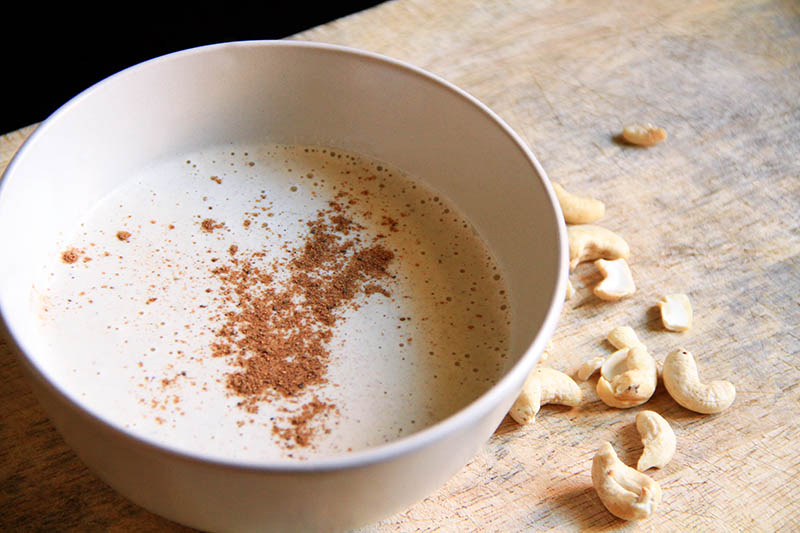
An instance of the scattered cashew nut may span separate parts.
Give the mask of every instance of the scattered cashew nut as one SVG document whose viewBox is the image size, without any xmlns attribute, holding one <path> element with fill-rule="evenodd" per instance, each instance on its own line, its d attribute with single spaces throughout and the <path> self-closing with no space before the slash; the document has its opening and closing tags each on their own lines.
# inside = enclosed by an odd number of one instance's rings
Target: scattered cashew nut
<svg viewBox="0 0 800 533">
<path fill-rule="evenodd" d="M 630 249 L 626 241 L 612 231 L 597 225 L 587 224 L 571 225 L 567 227 L 570 257 L 570 270 L 574 269 L 579 263 L 601 259 L 627 259 L 630 254 Z"/>
<path fill-rule="evenodd" d="M 635 145 L 648 147 L 656 144 L 666 139 L 667 135 L 665 130 L 648 123 L 649 124 L 634 124 L 626 126 L 622 132 L 622 136 L 627 142 Z"/>
<path fill-rule="evenodd" d="M 645 519 L 651 516 L 657 505 L 661 502 L 662 494 L 660 485 L 648 476 L 626 465 L 620 461 L 610 443 L 604 442 L 594 458 L 592 468 L 592 479 L 594 488 L 604 506 L 614 515 L 625 520 Z"/>
<path fill-rule="evenodd" d="M 593 290 L 594 294 L 599 298 L 608 301 L 615 301 L 627 296 L 632 295 L 636 289 L 631 271 L 625 259 L 610 260 L 600 259 L 594 262 L 604 278 Z"/>
<path fill-rule="evenodd" d="M 559 183 L 551 183 L 558 199 L 566 224 L 584 224 L 593 222 L 603 217 L 605 213 L 605 205 L 600 201 L 594 198 L 578 196 L 566 191 Z"/>
<path fill-rule="evenodd" d="M 620 326 L 615 328 L 608 334 L 607 339 L 615 348 L 619 350 L 624 348 L 628 348 L 639 345 L 644 346 L 632 328 L 628 326 Z M 661 377 L 661 366 L 659 362 L 656 362 L 657 372 L 658 379 Z"/>
<path fill-rule="evenodd" d="M 682 332 L 688 330 L 691 326 L 693 314 L 691 304 L 687 295 L 683 294 L 671 294 L 663 297 L 658 303 L 660 309 L 662 321 L 665 328 L 670 331 Z"/>
<path fill-rule="evenodd" d="M 615 328 L 608 334 L 607 339 L 616 349 L 631 348 L 631 347 L 644 344 L 639 339 L 634 330 L 628 326 L 620 326 Z"/>
<path fill-rule="evenodd" d="M 716 380 L 706 384 L 700 382 L 695 360 L 691 353 L 684 349 L 678 349 L 669 354 L 664 361 L 662 374 L 665 387 L 674 400 L 683 407 L 696 412 L 706 414 L 718 413 L 728 408 L 735 399 L 735 388 L 730 382 L 723 380 Z"/>
<path fill-rule="evenodd" d="M 601 400 L 609 406 L 619 408 L 628 408 L 643 404 L 653 395 L 657 382 L 657 369 L 655 360 L 649 354 L 645 346 L 640 344 L 629 348 L 623 348 L 613 353 L 604 363 L 601 368 L 601 375 L 597 382 L 596 391 Z"/>
<path fill-rule="evenodd" d="M 641 437 L 644 448 L 642 454 L 637 463 L 637 469 L 642 472 L 650 468 L 663 468 L 672 458 L 676 449 L 676 438 L 674 432 L 668 422 L 656 412 L 648 410 L 643 410 L 637 414 L 635 421 L 637 429 Z"/>
<path fill-rule="evenodd" d="M 575 407 L 579 405 L 582 397 L 580 387 L 567 375 L 554 369 L 546 367 L 537 367 L 527 378 L 521 392 L 509 412 L 511 417 L 520 424 L 532 423 L 541 406 L 547 404 L 557 404 Z"/>
<path fill-rule="evenodd" d="M 575 374 L 577 379 L 581 381 L 587 381 L 594 373 L 600 369 L 605 361 L 605 358 L 597 356 L 587 360 L 579 366 Z"/>
</svg>

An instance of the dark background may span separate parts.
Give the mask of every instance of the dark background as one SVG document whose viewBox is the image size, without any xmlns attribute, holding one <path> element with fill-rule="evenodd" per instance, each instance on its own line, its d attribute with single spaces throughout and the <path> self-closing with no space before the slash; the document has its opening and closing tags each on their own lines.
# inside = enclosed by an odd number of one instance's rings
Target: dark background
<svg viewBox="0 0 800 533">
<path fill-rule="evenodd" d="M 257 7 L 208 2 L 204 7 L 193 6 L 184 11 L 165 13 L 163 8 L 171 4 L 153 5 L 108 3 L 106 7 L 91 9 L 70 6 L 59 13 L 41 3 L 8 11 L 0 22 L 0 42 L 2 46 L 0 69 L 0 135 L 43 120 L 71 98 L 97 82 L 125 68 L 164 54 L 197 46 L 237 40 L 279 39 L 379 4 L 377 0 L 345 1 L 308 4 L 296 3 L 291 7 L 273 2 L 262 2 Z"/>
</svg>

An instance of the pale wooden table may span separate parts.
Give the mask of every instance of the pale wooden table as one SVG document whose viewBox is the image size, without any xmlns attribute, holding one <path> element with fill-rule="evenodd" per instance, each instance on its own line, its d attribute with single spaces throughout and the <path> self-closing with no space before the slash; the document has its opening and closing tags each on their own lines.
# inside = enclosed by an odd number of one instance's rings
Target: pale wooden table
<svg viewBox="0 0 800 533">
<path fill-rule="evenodd" d="M 591 0 L 516 2 L 397 0 L 306 32 L 297 38 L 349 45 L 385 54 L 428 69 L 472 93 L 497 112 L 529 143 L 552 179 L 576 191 L 593 194 L 607 202 L 607 215 L 602 224 L 624 235 L 634 250 L 630 261 L 639 287 L 635 296 L 613 304 L 598 302 L 589 289 L 599 278 L 589 264 L 572 274 L 578 293 L 567 304 L 555 336 L 550 365 L 568 371 L 585 358 L 611 352 L 603 337 L 614 325 L 631 324 L 658 360 L 680 345 L 696 354 L 703 376 L 727 378 L 737 385 L 737 399 L 729 410 L 717 416 L 696 415 L 680 407 L 660 388 L 646 406 L 663 414 L 674 426 L 679 444 L 675 459 L 663 470 L 650 473 L 663 487 L 664 502 L 650 520 L 633 524 L 617 520 L 605 510 L 591 487 L 590 460 L 602 440 L 611 440 L 624 462 L 634 464 L 642 448 L 632 421 L 640 408 L 623 411 L 607 408 L 595 397 L 593 380 L 583 386 L 586 402 L 577 410 L 546 406 L 533 426 L 521 428 L 507 418 L 470 464 L 430 497 L 364 531 L 493 531 L 611 529 L 618 530 L 800 530 L 800 337 L 800 143 L 800 6 L 791 0 L 657 2 L 653 0 L 596 2 Z M 35 401 L 7 347 L 0 345 L 0 530 L 178 531 L 182 529 L 125 501 L 90 473 L 64 444 Z M 664 292 L 688 292 L 695 306 L 695 328 L 682 335 L 663 331 L 653 305 Z M 617 143 L 613 137 L 625 123 L 642 119 L 667 128 L 669 140 L 646 151 Z M 33 127 L 0 138 L 0 169 L 4 166 Z"/>
</svg>

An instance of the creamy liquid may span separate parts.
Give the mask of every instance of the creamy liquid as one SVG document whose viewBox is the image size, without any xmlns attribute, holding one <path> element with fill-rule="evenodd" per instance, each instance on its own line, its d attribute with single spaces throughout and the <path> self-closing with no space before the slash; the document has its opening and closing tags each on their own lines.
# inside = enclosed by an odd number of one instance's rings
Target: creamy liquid
<svg viewBox="0 0 800 533">
<path fill-rule="evenodd" d="M 131 431 L 172 447 L 221 458 L 253 460 L 299 459 L 340 454 L 380 445 L 431 426 L 475 400 L 504 373 L 510 324 L 502 274 L 470 224 L 437 192 L 381 162 L 333 149 L 277 145 L 218 147 L 159 162 L 131 177 L 89 213 L 66 248 L 76 250 L 78 261 L 49 265 L 48 286 L 41 290 L 42 332 L 51 349 L 46 370 L 73 391 L 87 408 Z M 221 282 L 212 269 L 232 263 L 231 244 L 238 248 L 237 255 L 264 251 L 263 266 L 285 265 L 309 235 L 309 225 L 334 199 L 346 206 L 347 215 L 362 228 L 355 236 L 363 243 L 378 242 L 395 253 L 387 271 L 393 276 L 379 282 L 388 293 L 359 293 L 332 330 L 324 382 L 291 399 L 273 395 L 253 409 L 242 408 L 242 398 L 226 387 L 228 374 L 237 370 L 231 358 L 212 356 L 225 303 L 220 299 Z M 302 446 L 279 435 L 314 397 L 333 407 L 309 420 L 310 441 Z M 215 224 L 204 231 L 203 220 Z"/>
</svg>

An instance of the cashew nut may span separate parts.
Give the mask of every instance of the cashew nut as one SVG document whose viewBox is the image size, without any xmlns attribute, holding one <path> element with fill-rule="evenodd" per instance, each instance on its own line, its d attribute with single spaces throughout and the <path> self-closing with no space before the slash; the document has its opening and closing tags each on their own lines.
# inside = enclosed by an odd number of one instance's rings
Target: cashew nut
<svg viewBox="0 0 800 533">
<path fill-rule="evenodd" d="M 691 353 L 684 349 L 678 349 L 669 354 L 664 361 L 662 374 L 665 387 L 674 400 L 683 407 L 696 412 L 706 414 L 718 413 L 728 408 L 735 399 L 735 387 L 728 381 L 718 380 L 705 384 L 700 382 L 695 360 Z"/>
<path fill-rule="evenodd" d="M 533 421 L 541 406 L 550 403 L 575 407 L 579 405 L 582 397 L 581 391 L 577 384 L 567 375 L 554 369 L 546 367 L 537 367 L 527 378 L 520 394 L 511 408 L 509 413 L 514 420 L 520 424 L 526 424 Z"/>
<path fill-rule="evenodd" d="M 615 328 L 608 334 L 607 339 L 616 349 L 631 348 L 631 347 L 644 344 L 639 339 L 634 330 L 628 326 L 620 326 Z"/>
<path fill-rule="evenodd" d="M 576 378 L 581 381 L 587 381 L 596 371 L 600 369 L 605 361 L 605 358 L 597 356 L 599 357 L 594 357 L 586 361 L 579 366 L 576 372 Z"/>
<path fill-rule="evenodd" d="M 622 137 L 628 142 L 635 145 L 644 146 L 652 146 L 666 139 L 667 135 L 665 130 L 648 123 L 649 124 L 633 124 L 625 127 L 622 132 Z"/>
<path fill-rule="evenodd" d="M 568 192 L 559 183 L 552 183 L 555 192 L 562 210 L 566 224 L 584 224 L 593 222 L 603 217 L 605 210 L 605 205 L 600 201 L 593 198 L 578 196 Z"/>
<path fill-rule="evenodd" d="M 608 334 L 607 339 L 616 349 L 628 348 L 639 345 L 644 346 L 632 328 L 628 326 L 620 326 L 615 328 Z M 656 362 L 657 371 L 657 375 L 660 379 L 661 373 L 661 368 L 660 363 Z"/>
<path fill-rule="evenodd" d="M 592 471 L 592 479 L 595 490 L 604 506 L 614 515 L 625 520 L 645 519 L 651 516 L 657 505 L 661 502 L 662 492 L 659 484 L 646 475 L 626 465 L 620 461 L 610 443 L 604 442 L 593 460 Z"/>
<path fill-rule="evenodd" d="M 651 397 L 655 390 L 657 382 L 657 369 L 655 360 L 649 354 L 645 346 L 640 344 L 629 348 L 620 349 L 610 356 L 601 367 L 601 374 L 596 387 L 597 394 L 603 402 L 612 407 L 621 408 L 628 408 L 643 404 Z"/>
<path fill-rule="evenodd" d="M 671 294 L 663 297 L 658 303 L 660 309 L 662 321 L 664 326 L 667 330 L 680 332 L 687 331 L 691 326 L 693 313 L 691 304 L 687 295 L 683 294 Z"/>
<path fill-rule="evenodd" d="M 601 259 L 627 259 L 630 254 L 630 249 L 626 241 L 612 231 L 597 225 L 586 224 L 568 226 L 567 230 L 568 234 L 570 258 L 570 270 L 574 269 L 579 263 Z"/>
<path fill-rule="evenodd" d="M 644 448 L 642 454 L 637 463 L 637 469 L 642 472 L 650 468 L 662 468 L 670 461 L 676 450 L 676 438 L 674 432 L 668 422 L 656 412 L 648 410 L 643 410 L 637 414 L 635 421 L 637 429 L 641 437 Z"/>
<path fill-rule="evenodd" d="M 634 293 L 636 289 L 631 271 L 625 259 L 620 258 L 612 261 L 601 259 L 594 262 L 604 278 L 598 285 L 594 287 L 593 292 L 598 298 L 609 301 L 615 301 Z"/>
</svg>

